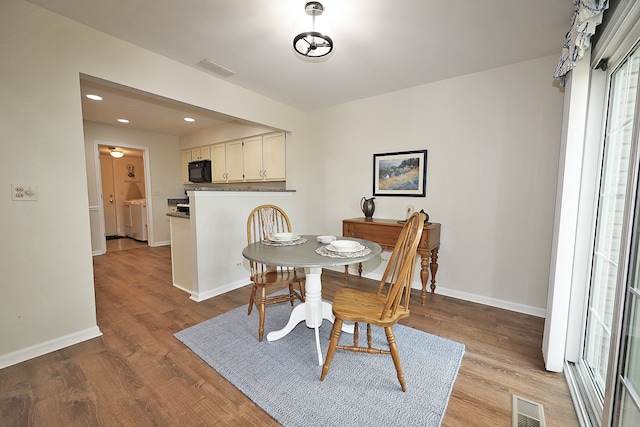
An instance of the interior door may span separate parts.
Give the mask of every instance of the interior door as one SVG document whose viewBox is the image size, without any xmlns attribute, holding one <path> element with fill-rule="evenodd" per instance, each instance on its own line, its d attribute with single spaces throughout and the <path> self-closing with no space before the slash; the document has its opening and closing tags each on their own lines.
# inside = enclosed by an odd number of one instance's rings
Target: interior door
<svg viewBox="0 0 640 427">
<path fill-rule="evenodd" d="M 107 156 L 100 156 L 100 160 L 102 184 L 102 199 L 105 224 L 105 232 L 106 236 L 118 236 L 117 225 L 117 217 L 116 206 L 113 162 L 112 158 Z"/>
</svg>

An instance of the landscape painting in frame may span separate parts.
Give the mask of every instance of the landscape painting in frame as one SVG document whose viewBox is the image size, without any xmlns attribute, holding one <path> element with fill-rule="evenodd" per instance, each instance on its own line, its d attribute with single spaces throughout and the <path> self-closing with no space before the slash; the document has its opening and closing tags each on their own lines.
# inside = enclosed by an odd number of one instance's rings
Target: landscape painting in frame
<svg viewBox="0 0 640 427">
<path fill-rule="evenodd" d="M 411 151 L 380 154 L 374 154 L 373 159 L 374 162 L 373 173 L 374 186 L 373 191 L 373 196 L 425 196 L 426 192 L 426 178 L 427 150 L 420 150 L 416 151 Z"/>
</svg>

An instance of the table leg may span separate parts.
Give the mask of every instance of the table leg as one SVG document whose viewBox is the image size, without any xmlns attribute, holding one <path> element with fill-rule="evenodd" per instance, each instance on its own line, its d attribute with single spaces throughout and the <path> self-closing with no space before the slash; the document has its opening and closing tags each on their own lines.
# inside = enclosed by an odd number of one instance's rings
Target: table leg
<svg viewBox="0 0 640 427">
<path fill-rule="evenodd" d="M 345 269 L 344 273 L 345 277 L 345 284 L 348 284 L 349 274 L 349 265 L 345 265 Z"/>
<path fill-rule="evenodd" d="M 438 269 L 438 258 L 439 246 L 438 246 L 431 251 L 430 269 L 431 273 L 431 286 L 430 286 L 432 295 L 435 291 L 436 287 L 436 276 Z"/>
<path fill-rule="evenodd" d="M 310 268 L 305 270 L 306 276 L 305 287 L 306 293 L 305 298 L 305 302 L 295 306 L 285 327 L 276 331 L 272 331 L 267 334 L 267 340 L 271 342 L 282 338 L 288 334 L 300 323 L 304 320 L 307 327 L 314 329 L 317 352 L 318 353 L 319 365 L 323 365 L 323 359 L 320 346 L 319 337 L 319 328 L 325 318 L 333 323 L 334 319 L 332 312 L 332 306 L 330 302 L 322 300 L 321 292 L 322 288 L 321 281 L 322 268 Z M 353 333 L 353 325 L 344 325 L 342 331 Z"/>
<path fill-rule="evenodd" d="M 421 301 L 422 305 L 426 305 L 426 287 L 428 280 L 429 271 L 428 267 L 429 261 L 429 256 L 420 255 L 421 261 L 421 267 L 420 276 L 422 285 L 421 296 Z"/>
</svg>

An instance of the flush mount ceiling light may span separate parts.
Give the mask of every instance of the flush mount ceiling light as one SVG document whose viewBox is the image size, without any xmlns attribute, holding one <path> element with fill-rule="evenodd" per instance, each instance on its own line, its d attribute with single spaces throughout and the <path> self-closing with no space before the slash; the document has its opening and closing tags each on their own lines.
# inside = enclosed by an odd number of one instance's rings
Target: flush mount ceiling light
<svg viewBox="0 0 640 427">
<path fill-rule="evenodd" d="M 320 2 L 314 1 L 310 1 L 305 4 L 305 11 L 307 14 L 312 16 L 312 31 L 304 32 L 297 35 L 293 41 L 293 46 L 296 52 L 302 56 L 314 58 L 326 56 L 333 50 L 333 42 L 330 37 L 319 32 L 315 32 L 315 17 L 321 15 L 325 9 Z"/>
<path fill-rule="evenodd" d="M 110 153 L 109 153 L 112 157 L 116 158 L 120 158 L 124 156 L 124 152 L 114 147 L 109 147 Z"/>
</svg>

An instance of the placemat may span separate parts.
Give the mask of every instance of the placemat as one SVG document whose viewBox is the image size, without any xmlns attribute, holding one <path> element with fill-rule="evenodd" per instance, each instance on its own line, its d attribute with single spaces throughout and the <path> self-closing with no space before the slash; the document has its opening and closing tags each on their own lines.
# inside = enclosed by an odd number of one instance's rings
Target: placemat
<svg viewBox="0 0 640 427">
<path fill-rule="evenodd" d="M 267 239 L 263 240 L 262 241 L 263 244 L 270 246 L 290 246 L 302 244 L 308 241 L 306 237 L 300 237 L 299 239 L 292 241 L 272 241 Z"/>
<path fill-rule="evenodd" d="M 331 251 L 325 248 L 327 246 L 322 246 L 316 249 L 316 253 L 320 255 L 335 258 L 355 258 L 365 256 L 372 252 L 370 248 L 366 247 L 361 251 L 353 252 L 341 252 Z"/>
</svg>

